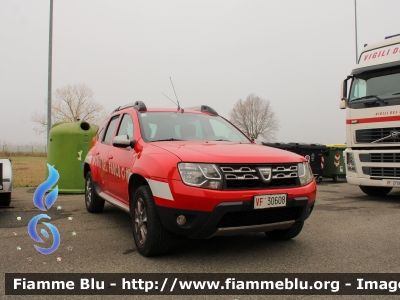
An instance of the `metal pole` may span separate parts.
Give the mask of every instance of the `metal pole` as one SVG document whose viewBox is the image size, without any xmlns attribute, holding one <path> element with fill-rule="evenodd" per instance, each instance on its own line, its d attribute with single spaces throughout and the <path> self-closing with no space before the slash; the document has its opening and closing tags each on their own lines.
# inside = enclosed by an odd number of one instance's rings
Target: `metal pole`
<svg viewBox="0 0 400 300">
<path fill-rule="evenodd" d="M 356 54 L 356 63 L 358 63 L 358 49 L 357 32 L 357 11 L 356 0 L 354 0 L 355 10 L 355 38 Z"/>
<path fill-rule="evenodd" d="M 47 112 L 47 144 L 49 139 L 49 134 L 51 126 L 51 103 L 52 83 L 52 39 L 53 11 L 53 0 L 50 0 L 50 11 L 49 32 L 49 47 L 48 68 L 48 91 Z"/>
</svg>

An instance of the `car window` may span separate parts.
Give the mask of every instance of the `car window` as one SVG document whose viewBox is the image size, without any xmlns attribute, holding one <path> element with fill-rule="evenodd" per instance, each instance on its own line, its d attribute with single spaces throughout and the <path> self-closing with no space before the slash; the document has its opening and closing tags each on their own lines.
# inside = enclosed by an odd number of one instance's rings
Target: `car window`
<svg viewBox="0 0 400 300">
<path fill-rule="evenodd" d="M 104 136 L 103 143 L 108 144 L 112 143 L 111 142 L 112 137 L 118 120 L 119 116 L 118 114 L 111 119 L 107 128 Z"/>
<path fill-rule="evenodd" d="M 241 140 L 240 136 L 233 131 L 231 125 L 229 128 L 225 123 L 221 123 L 219 119 L 209 119 L 210 124 L 214 132 L 214 135 L 220 138 L 221 139 L 240 142 Z"/>
<path fill-rule="evenodd" d="M 127 135 L 129 140 L 133 138 L 133 122 L 132 117 L 128 114 L 124 114 L 121 121 L 117 134 L 117 136 L 122 135 Z"/>
<path fill-rule="evenodd" d="M 104 131 L 104 129 L 106 124 L 106 120 L 102 122 L 98 129 L 96 139 L 97 137 L 98 142 L 99 141 L 101 136 Z"/>
<path fill-rule="evenodd" d="M 143 138 L 147 141 L 152 142 L 152 141 L 175 140 L 173 139 L 186 140 L 229 141 L 247 143 L 251 143 L 248 138 L 231 124 L 220 116 L 213 116 L 205 114 L 168 112 L 144 112 L 139 115 L 140 126 Z"/>
</svg>

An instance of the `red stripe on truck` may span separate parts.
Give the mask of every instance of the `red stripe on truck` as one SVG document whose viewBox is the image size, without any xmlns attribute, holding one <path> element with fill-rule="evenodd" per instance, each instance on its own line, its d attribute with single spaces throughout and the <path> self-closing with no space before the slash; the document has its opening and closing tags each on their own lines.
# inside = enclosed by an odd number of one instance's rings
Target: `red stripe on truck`
<svg viewBox="0 0 400 300">
<path fill-rule="evenodd" d="M 380 117 L 372 118 L 354 119 L 348 119 L 346 120 L 346 124 L 355 124 L 368 123 L 383 122 L 398 121 L 400 120 L 400 116 L 390 116 L 388 117 Z"/>
</svg>

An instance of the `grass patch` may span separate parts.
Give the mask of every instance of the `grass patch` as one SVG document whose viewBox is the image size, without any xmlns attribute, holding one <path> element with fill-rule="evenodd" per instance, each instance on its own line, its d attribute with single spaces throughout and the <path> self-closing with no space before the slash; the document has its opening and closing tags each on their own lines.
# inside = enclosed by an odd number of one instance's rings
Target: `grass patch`
<svg viewBox="0 0 400 300">
<path fill-rule="evenodd" d="M 2 153 L 0 153 L 0 158 L 9 158 L 12 164 L 13 178 L 13 187 L 36 187 L 46 180 L 47 157 L 43 156 L 38 157 L 32 156 L 6 156 Z"/>
</svg>

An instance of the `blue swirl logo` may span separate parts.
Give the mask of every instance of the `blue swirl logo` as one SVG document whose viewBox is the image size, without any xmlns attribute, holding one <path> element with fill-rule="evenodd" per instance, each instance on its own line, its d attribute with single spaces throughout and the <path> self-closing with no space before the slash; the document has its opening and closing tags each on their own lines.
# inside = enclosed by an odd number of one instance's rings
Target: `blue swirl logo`
<svg viewBox="0 0 400 300">
<path fill-rule="evenodd" d="M 47 211 L 55 202 L 57 198 L 58 194 L 58 185 L 52 191 L 48 193 L 43 202 L 43 198 L 48 190 L 57 183 L 59 179 L 59 175 L 57 171 L 51 166 L 47 164 L 49 175 L 46 181 L 39 185 L 34 194 L 33 201 L 35 206 L 43 211 Z M 51 224 L 46 222 L 42 222 L 50 231 L 53 236 L 53 245 L 49 248 L 44 248 L 34 245 L 37 251 L 43 254 L 49 254 L 57 250 L 60 244 L 60 236 L 59 232 L 55 226 Z M 31 219 L 28 225 L 28 232 L 31 238 L 35 241 L 39 243 L 44 243 L 43 239 L 39 237 L 38 233 L 36 232 L 36 228 L 39 221 L 41 218 L 52 219 L 46 214 L 39 214 Z M 42 229 L 41 233 L 45 238 L 49 238 L 49 233 L 44 229 Z"/>
</svg>

